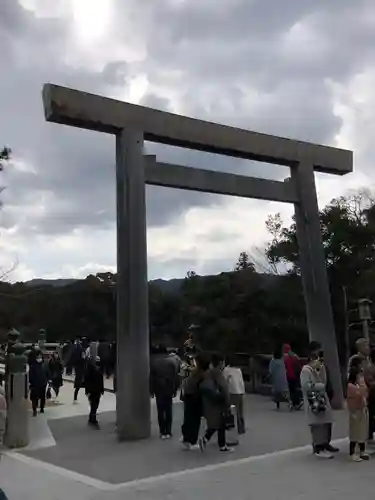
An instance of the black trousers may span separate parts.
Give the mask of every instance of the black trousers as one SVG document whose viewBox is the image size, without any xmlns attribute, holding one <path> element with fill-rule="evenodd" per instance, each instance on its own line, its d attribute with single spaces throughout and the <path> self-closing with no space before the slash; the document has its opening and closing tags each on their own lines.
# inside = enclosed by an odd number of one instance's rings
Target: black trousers
<svg viewBox="0 0 375 500">
<path fill-rule="evenodd" d="M 300 385 L 299 381 L 296 379 L 288 379 L 288 382 L 290 397 L 291 402 L 294 407 L 296 407 L 300 404 L 301 400 Z"/>
<path fill-rule="evenodd" d="M 46 401 L 46 386 L 42 386 L 44 387 L 36 388 L 31 388 L 30 395 L 30 400 L 31 398 L 33 412 L 36 412 L 37 408 L 40 403 L 40 410 L 44 410 L 45 405 Z"/>
<path fill-rule="evenodd" d="M 226 434 L 225 423 L 222 423 L 219 429 L 207 429 L 205 434 L 205 438 L 208 442 L 211 439 L 215 432 L 217 432 L 218 440 L 218 445 L 221 449 L 222 448 L 226 446 Z"/>
<path fill-rule="evenodd" d="M 200 398 L 190 395 L 184 395 L 184 421 L 181 429 L 184 442 L 193 445 L 197 443 L 199 434 L 202 412 L 202 404 Z"/>
<path fill-rule="evenodd" d="M 99 394 L 95 393 L 92 393 L 88 395 L 90 406 L 89 422 L 92 423 L 96 424 L 97 422 L 97 412 L 99 405 L 101 396 L 100 392 Z"/>
<path fill-rule="evenodd" d="M 160 431 L 160 435 L 172 435 L 172 428 L 173 412 L 172 408 L 173 404 L 173 396 L 160 395 L 156 394 L 155 396 L 156 400 L 158 419 L 159 429 Z"/>
</svg>

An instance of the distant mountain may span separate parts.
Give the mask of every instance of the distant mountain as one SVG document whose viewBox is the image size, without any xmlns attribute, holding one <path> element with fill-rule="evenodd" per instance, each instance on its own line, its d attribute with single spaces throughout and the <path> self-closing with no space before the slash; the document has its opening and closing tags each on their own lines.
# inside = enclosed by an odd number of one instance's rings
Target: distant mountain
<svg viewBox="0 0 375 500">
<path fill-rule="evenodd" d="M 34 287 L 49 286 L 58 288 L 66 286 L 82 280 L 74 279 L 65 279 L 35 279 L 25 282 L 26 286 Z M 169 293 L 178 293 L 180 290 L 184 281 L 184 277 L 180 279 L 172 279 L 168 280 L 160 279 L 151 280 L 149 283 L 157 286 L 162 292 Z M 271 275 L 260 273 L 257 275 L 261 277 L 263 287 L 266 288 L 273 287 L 278 280 L 283 277 L 276 275 Z"/>
<path fill-rule="evenodd" d="M 32 287 L 50 286 L 57 287 L 63 287 L 71 284 L 79 280 L 70 278 L 72 279 L 35 279 L 28 281 L 25 282 L 25 285 Z"/>
<path fill-rule="evenodd" d="M 35 279 L 25 282 L 25 285 L 31 287 L 35 287 L 50 286 L 58 288 L 66 286 L 81 280 L 70 278 L 72 279 Z M 169 280 L 159 279 L 151 280 L 150 283 L 154 284 L 160 288 L 163 292 L 172 293 L 177 293 L 180 289 L 184 280 L 185 279 L 173 279 Z"/>
<path fill-rule="evenodd" d="M 184 278 L 180 279 L 169 279 L 171 280 L 158 279 L 152 280 L 148 283 L 158 286 L 161 291 L 168 293 L 175 293 L 179 292 L 184 281 Z"/>
</svg>

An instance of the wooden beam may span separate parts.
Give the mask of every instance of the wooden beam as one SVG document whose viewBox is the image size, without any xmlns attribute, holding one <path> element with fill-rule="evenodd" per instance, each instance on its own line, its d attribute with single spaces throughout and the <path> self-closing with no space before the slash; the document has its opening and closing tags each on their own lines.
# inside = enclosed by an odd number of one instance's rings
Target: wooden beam
<svg viewBox="0 0 375 500">
<path fill-rule="evenodd" d="M 264 200 L 291 203 L 297 203 L 298 199 L 294 187 L 294 183 L 262 179 L 229 173 L 182 166 L 168 163 L 156 162 L 156 156 L 145 156 L 145 182 L 150 185 L 211 193 L 225 195 Z"/>
<path fill-rule="evenodd" d="M 316 170 L 334 174 L 343 175 L 353 170 L 353 155 L 350 151 L 249 131 L 165 112 L 47 83 L 43 88 L 43 98 L 46 121 L 54 122 L 117 135 L 122 128 L 131 128 L 143 131 L 145 140 L 252 160 L 290 166 L 295 166 L 301 162 L 309 161 Z"/>
</svg>

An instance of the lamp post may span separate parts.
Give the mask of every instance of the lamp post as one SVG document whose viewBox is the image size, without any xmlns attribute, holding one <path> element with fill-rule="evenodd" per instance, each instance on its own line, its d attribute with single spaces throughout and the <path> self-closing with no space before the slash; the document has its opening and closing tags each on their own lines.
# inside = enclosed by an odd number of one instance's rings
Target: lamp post
<svg viewBox="0 0 375 500">
<path fill-rule="evenodd" d="M 10 448 L 26 447 L 29 442 L 28 413 L 28 387 L 27 358 L 25 354 L 25 345 L 19 341 L 20 333 L 14 329 L 8 333 L 8 340 L 6 360 L 6 382 L 7 416 L 6 429 L 4 439 L 4 444 Z"/>
<path fill-rule="evenodd" d="M 369 329 L 368 322 L 371 321 L 371 313 L 370 306 L 373 302 L 369 299 L 365 298 L 358 300 L 358 307 L 359 317 L 362 323 L 363 335 L 363 336 L 366 340 L 370 341 Z"/>
</svg>

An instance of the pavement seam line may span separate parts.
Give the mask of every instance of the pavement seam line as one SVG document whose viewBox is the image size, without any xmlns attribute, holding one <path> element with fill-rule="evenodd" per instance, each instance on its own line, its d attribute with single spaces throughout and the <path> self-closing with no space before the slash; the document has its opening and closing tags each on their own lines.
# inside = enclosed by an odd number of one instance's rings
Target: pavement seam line
<svg viewBox="0 0 375 500">
<path fill-rule="evenodd" d="M 134 487 L 145 486 L 155 483 L 175 479 L 189 475 L 203 473 L 225 468 L 239 466 L 259 461 L 292 455 L 301 452 L 311 450 L 311 445 L 305 445 L 299 447 L 283 450 L 222 462 L 189 469 L 184 469 L 179 471 L 127 481 L 123 483 L 118 483 L 114 484 L 91 477 L 32 457 L 27 456 L 15 451 L 6 452 L 5 454 L 9 457 L 29 465 L 43 469 L 76 482 L 82 483 L 101 491 L 118 491 L 124 489 L 129 489 Z M 347 441 L 347 437 L 334 441 L 334 444 L 341 444 Z"/>
</svg>

